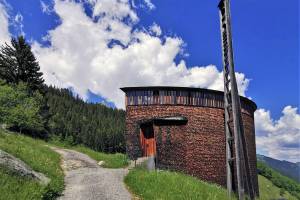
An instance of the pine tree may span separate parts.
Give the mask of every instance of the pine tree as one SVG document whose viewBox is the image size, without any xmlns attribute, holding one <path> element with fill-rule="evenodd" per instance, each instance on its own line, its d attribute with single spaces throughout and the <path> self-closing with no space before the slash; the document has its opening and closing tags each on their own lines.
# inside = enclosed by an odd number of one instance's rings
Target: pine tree
<svg viewBox="0 0 300 200">
<path fill-rule="evenodd" d="M 31 50 L 31 45 L 27 44 L 23 36 L 19 36 L 18 38 L 13 38 L 11 41 L 11 46 L 6 43 L 0 47 L 0 79 L 4 80 L 10 84 L 18 84 L 19 82 L 23 82 L 27 84 L 31 90 L 42 89 L 43 83 L 44 81 L 42 77 L 43 73 L 40 72 L 40 68 L 38 63 L 34 55 Z"/>
</svg>

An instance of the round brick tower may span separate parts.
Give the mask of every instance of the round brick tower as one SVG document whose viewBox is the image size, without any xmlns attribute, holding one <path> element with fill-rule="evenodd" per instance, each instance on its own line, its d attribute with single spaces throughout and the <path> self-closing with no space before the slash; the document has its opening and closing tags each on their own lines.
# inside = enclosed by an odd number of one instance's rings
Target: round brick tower
<svg viewBox="0 0 300 200">
<path fill-rule="evenodd" d="M 205 89 L 180 87 L 126 87 L 120 89 L 125 92 L 126 116 L 126 131 L 125 136 L 128 156 L 132 159 L 144 156 L 155 156 L 156 164 L 157 168 L 167 169 L 179 171 L 192 175 L 204 180 L 226 186 L 226 145 L 225 140 L 223 92 Z M 256 109 L 256 104 L 252 101 L 244 97 L 240 97 L 242 110 L 242 117 L 243 121 L 252 177 L 255 191 L 258 195 L 258 184 L 256 166 L 256 151 L 254 121 L 254 112 Z"/>
</svg>

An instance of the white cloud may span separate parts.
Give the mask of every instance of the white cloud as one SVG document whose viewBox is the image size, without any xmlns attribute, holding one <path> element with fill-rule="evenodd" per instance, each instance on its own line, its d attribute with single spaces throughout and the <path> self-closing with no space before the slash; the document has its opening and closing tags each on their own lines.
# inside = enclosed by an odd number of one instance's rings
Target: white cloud
<svg viewBox="0 0 300 200">
<path fill-rule="evenodd" d="M 10 5 L 4 0 L 0 0 L 0 45 L 3 45 L 5 42 L 10 43 L 11 37 L 11 35 L 9 31 L 9 26 L 12 26 L 15 30 L 17 34 L 25 35 L 24 31 L 23 30 L 24 25 L 23 24 L 23 17 L 21 13 L 17 13 L 14 17 L 9 16 L 9 12 L 10 13 L 12 9 Z"/>
<path fill-rule="evenodd" d="M 0 45 L 4 44 L 5 42 L 9 42 L 10 40 L 9 26 L 9 17 L 7 13 L 5 4 L 2 4 L 0 1 Z"/>
<path fill-rule="evenodd" d="M 161 30 L 160 26 L 155 23 L 152 23 L 154 24 L 150 27 L 150 31 L 157 36 L 160 36 L 162 34 L 162 30 Z"/>
<path fill-rule="evenodd" d="M 23 21 L 23 17 L 19 12 L 15 17 L 15 22 L 20 23 L 24 22 Z"/>
<path fill-rule="evenodd" d="M 129 0 L 90 0 L 90 1 L 94 7 L 93 10 L 93 17 L 98 16 L 102 14 L 105 14 L 108 18 L 121 20 L 128 16 L 129 16 L 132 21 L 135 22 L 139 19 L 138 18 L 135 12 L 130 8 L 130 3 L 127 1 Z"/>
<path fill-rule="evenodd" d="M 163 36 L 163 39 L 146 31 L 145 29 L 141 30 L 134 29 L 134 24 L 138 22 L 138 18 L 135 11 L 132 9 L 128 0 L 104 0 L 100 1 L 94 0 L 89 0 L 93 13 L 93 18 L 88 17 L 84 11 L 82 3 L 77 3 L 70 1 L 64 1 L 56 0 L 54 3 L 54 10 L 61 20 L 61 24 L 54 29 L 50 30 L 47 37 L 51 43 L 51 46 L 45 47 L 36 42 L 33 45 L 34 52 L 38 59 L 47 84 L 53 84 L 62 87 L 71 87 L 84 98 L 88 89 L 95 93 L 100 95 L 115 103 L 117 107 L 124 107 L 124 94 L 118 88 L 125 86 L 164 85 L 205 87 L 214 89 L 223 90 L 223 85 L 222 72 L 218 71 L 216 67 L 212 65 L 206 66 L 193 66 L 188 68 L 183 59 L 177 65 L 173 60 L 182 50 L 183 41 L 177 37 Z M 237 73 L 237 77 L 240 93 L 244 95 L 244 93 L 247 88 L 249 80 L 245 78 L 244 74 Z M 158 36 L 161 31 L 157 24 L 151 31 L 155 31 Z M 129 16 L 130 22 L 127 21 Z"/>
<path fill-rule="evenodd" d="M 300 162 L 300 116 L 297 112 L 297 108 L 294 108 L 290 106 L 286 106 L 282 112 L 282 116 L 277 120 L 273 120 L 270 115 L 270 111 L 267 111 L 263 109 L 259 109 L 255 112 L 256 138 L 257 144 L 257 148 L 263 153 L 271 157 L 283 160 L 287 160 L 295 162 Z"/>
<path fill-rule="evenodd" d="M 144 0 L 145 3 L 150 10 L 152 10 L 156 8 L 155 5 L 150 1 L 152 0 Z"/>
<path fill-rule="evenodd" d="M 23 17 L 21 13 L 17 13 L 15 16 L 13 22 L 12 20 L 12 24 L 15 28 L 15 30 L 16 30 L 18 34 L 25 36 L 25 34 L 23 30 L 24 27 L 23 22 Z"/>
<path fill-rule="evenodd" d="M 135 0 L 131 0 L 131 4 L 133 8 L 137 8 L 136 3 L 135 5 Z"/>
<path fill-rule="evenodd" d="M 41 0 L 40 2 L 41 6 L 42 12 L 48 14 L 49 15 L 52 11 L 53 10 L 49 7 L 51 6 L 45 3 L 45 2 Z"/>
<path fill-rule="evenodd" d="M 79 4 L 72 1 L 55 0 L 53 10 L 61 20 L 61 24 L 54 29 L 49 31 L 43 38 L 52 44 L 48 46 L 43 46 L 37 42 L 33 42 L 33 50 L 39 62 L 47 84 L 51 84 L 60 87 L 71 87 L 85 99 L 88 89 L 115 103 L 117 107 L 124 108 L 124 95 L 118 88 L 125 86 L 164 85 L 202 87 L 219 90 L 223 90 L 223 75 L 214 65 L 202 66 L 187 66 L 183 59 L 177 64 L 173 61 L 177 55 L 182 53 L 184 42 L 179 37 L 162 36 L 161 29 L 157 23 L 150 27 L 149 32 L 145 29 L 140 30 L 132 28 L 139 20 L 135 11 L 130 7 L 135 7 L 134 1 L 122 0 L 81 0 Z M 270 115 L 270 111 L 258 109 L 255 114 L 255 118 L 258 150 L 271 157 L 293 161 L 299 161 L 300 119 L 297 109 L 287 105 L 283 110 L 283 116 L 278 120 L 273 120 Z M 6 11 L 6 6 L 0 3 L 0 43 L 10 40 L 9 28 L 9 17 Z M 243 73 L 236 73 L 240 94 L 245 95 L 249 82 Z M 88 17 L 84 11 L 82 3 L 90 2 L 93 17 Z M 17 15 L 14 19 L 22 24 L 22 15 Z"/>
</svg>

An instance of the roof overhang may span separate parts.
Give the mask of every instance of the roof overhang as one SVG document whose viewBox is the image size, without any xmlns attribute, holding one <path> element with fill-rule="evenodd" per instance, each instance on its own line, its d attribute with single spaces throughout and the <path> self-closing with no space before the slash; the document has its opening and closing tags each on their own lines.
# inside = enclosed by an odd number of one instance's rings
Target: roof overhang
<svg viewBox="0 0 300 200">
<path fill-rule="evenodd" d="M 222 95 L 224 95 L 224 92 L 222 91 L 215 90 L 203 88 L 191 87 L 187 87 L 169 86 L 139 86 L 137 87 L 124 87 L 120 88 L 122 91 L 126 93 L 130 91 L 136 91 L 151 90 L 149 91 L 158 90 L 167 90 L 184 91 L 198 91 L 215 94 Z M 248 104 L 252 106 L 254 111 L 257 109 L 257 106 L 255 102 L 243 96 L 240 96 L 241 100 L 245 101 Z"/>
</svg>

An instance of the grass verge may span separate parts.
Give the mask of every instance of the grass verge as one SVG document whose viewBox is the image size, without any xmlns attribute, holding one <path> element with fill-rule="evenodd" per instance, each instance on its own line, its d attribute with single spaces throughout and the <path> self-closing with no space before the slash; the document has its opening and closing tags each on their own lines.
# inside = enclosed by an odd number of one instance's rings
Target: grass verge
<svg viewBox="0 0 300 200">
<path fill-rule="evenodd" d="M 217 200 L 228 199 L 226 190 L 216 185 L 207 183 L 200 180 L 191 176 L 188 176 L 181 173 L 165 171 L 151 171 L 149 172 L 142 168 L 135 168 L 129 172 L 129 173 L 125 178 L 125 184 L 129 187 L 130 191 L 142 199 L 147 200 L 154 200 L 158 199 L 163 200 L 189 200 L 193 199 L 202 200 Z"/>
<path fill-rule="evenodd" d="M 191 176 L 185 175 L 181 173 L 166 171 L 147 171 L 142 167 L 138 167 L 131 170 L 125 178 L 125 182 L 130 191 L 136 196 L 140 199 L 147 200 L 218 200 L 226 200 L 228 199 L 226 190 L 222 187 L 204 182 Z M 280 199 L 284 198 L 288 200 L 297 200 L 297 198 L 293 196 L 288 192 L 274 185 L 271 181 L 260 175 L 258 175 L 259 180 L 260 196 L 259 200 L 263 200 Z"/>
<path fill-rule="evenodd" d="M 21 199 L 54 199 L 61 194 L 64 188 L 64 177 L 63 172 L 60 166 L 60 155 L 53 151 L 48 147 L 47 147 L 45 142 L 40 140 L 35 139 L 25 136 L 6 131 L 7 130 L 0 129 L 0 149 L 1 149 L 15 156 L 23 161 L 31 167 L 34 171 L 40 172 L 44 174 L 51 179 L 50 183 L 46 186 L 39 185 L 38 183 L 32 180 L 24 179 L 10 174 L 4 169 L 0 169 L 0 199 L 10 200 Z"/>
<path fill-rule="evenodd" d="M 83 153 L 89 156 L 93 159 L 97 161 L 104 161 L 104 163 L 103 167 L 108 168 L 122 168 L 127 166 L 129 162 L 127 155 L 119 153 L 110 154 L 106 153 L 100 152 L 95 151 L 82 145 L 73 145 L 67 144 L 67 143 L 56 138 L 55 138 L 50 141 L 50 143 L 51 145 L 64 148 L 75 150 L 79 152 Z"/>
</svg>

